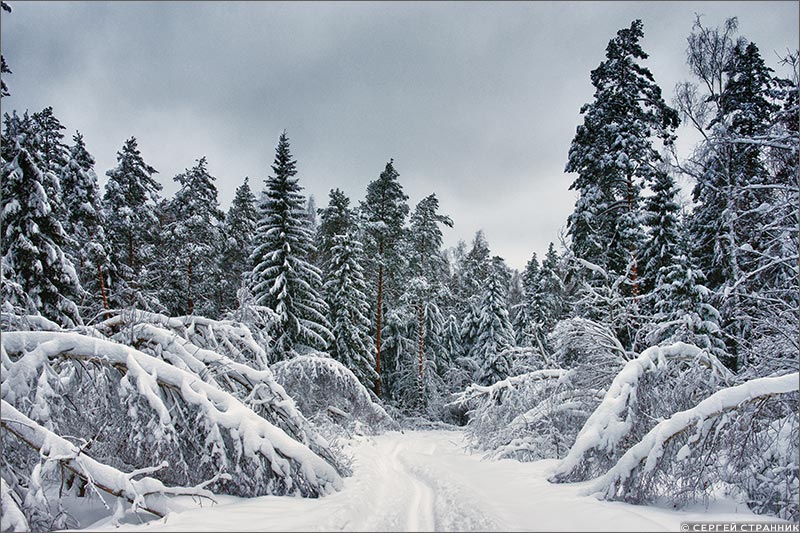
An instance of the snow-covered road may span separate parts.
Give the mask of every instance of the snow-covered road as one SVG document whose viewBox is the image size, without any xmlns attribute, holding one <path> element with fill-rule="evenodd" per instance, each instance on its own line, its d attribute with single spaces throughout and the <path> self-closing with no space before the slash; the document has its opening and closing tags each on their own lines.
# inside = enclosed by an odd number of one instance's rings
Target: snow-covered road
<svg viewBox="0 0 800 533">
<path fill-rule="evenodd" d="M 188 500 L 175 505 L 183 508 L 162 519 L 134 528 L 151 531 L 536 531 L 679 531 L 681 521 L 702 520 L 738 521 L 766 519 L 730 504 L 707 510 L 682 511 L 601 501 L 580 494 L 583 484 L 553 485 L 546 480 L 554 461 L 523 463 L 510 460 L 490 461 L 464 451 L 461 433 L 446 431 L 414 431 L 405 433 L 393 432 L 376 437 L 360 437 L 350 443 L 347 449 L 354 457 L 354 475 L 346 480 L 340 492 L 316 500 L 273 496 L 246 499 L 222 496 L 218 505 L 199 507 Z"/>
</svg>

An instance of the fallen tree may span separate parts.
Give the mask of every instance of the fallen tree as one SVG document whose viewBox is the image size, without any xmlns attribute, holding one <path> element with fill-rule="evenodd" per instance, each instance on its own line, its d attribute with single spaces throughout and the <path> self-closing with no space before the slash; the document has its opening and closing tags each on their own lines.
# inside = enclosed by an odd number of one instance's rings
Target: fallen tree
<svg viewBox="0 0 800 533">
<path fill-rule="evenodd" d="M 337 490 L 347 470 L 316 432 L 304 433 L 325 458 L 241 401 L 222 384 L 243 379 L 251 385 L 249 403 L 265 412 L 280 404 L 283 410 L 277 418 L 287 417 L 300 436 L 310 426 L 268 370 L 259 371 L 231 362 L 211 351 L 195 351 L 194 357 L 179 341 L 162 353 L 176 365 L 115 341 L 69 332 L 19 331 L 2 334 L 2 424 L 4 504 L 13 518 L 19 509 L 31 527 L 48 529 L 71 525 L 57 520 L 58 506 L 36 504 L 46 496 L 44 488 L 62 485 L 75 476 L 102 490 L 100 484 L 133 503 L 130 507 L 162 512 L 140 498 L 137 486 L 120 485 L 120 475 L 152 474 L 161 485 L 142 491 L 169 495 L 169 484 L 182 493 L 198 487 L 211 492 L 239 495 L 288 494 L 315 497 Z M 215 361 L 229 368 L 223 379 L 202 379 L 198 363 Z M 91 457 L 106 478 L 114 472 L 115 483 L 101 481 L 94 473 L 80 469 Z M 152 342 L 163 341 L 165 332 L 141 327 Z M 40 461 L 45 455 L 65 468 L 55 470 L 43 467 L 54 462 Z M 61 451 L 52 452 L 55 441 Z"/>
<path fill-rule="evenodd" d="M 592 482 L 590 491 L 604 498 L 639 503 L 653 501 L 658 498 L 667 498 L 680 505 L 696 500 L 722 487 L 732 496 L 742 496 L 751 509 L 796 522 L 798 518 L 798 500 L 800 496 L 800 470 L 798 466 L 798 411 L 800 404 L 798 372 L 776 377 L 757 378 L 735 386 L 719 390 L 691 408 L 674 414 L 656 425 L 637 443 L 628 449 L 607 472 Z"/>
</svg>

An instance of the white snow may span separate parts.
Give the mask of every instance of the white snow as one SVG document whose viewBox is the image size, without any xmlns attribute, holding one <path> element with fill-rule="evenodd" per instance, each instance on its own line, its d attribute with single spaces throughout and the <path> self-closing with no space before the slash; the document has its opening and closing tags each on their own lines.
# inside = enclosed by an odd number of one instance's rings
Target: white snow
<svg viewBox="0 0 800 533">
<path fill-rule="evenodd" d="M 342 490 L 319 499 L 268 496 L 249 499 L 220 496 L 216 505 L 194 503 L 187 499 L 172 502 L 177 510 L 164 518 L 142 525 L 121 525 L 122 530 L 173 531 L 580 531 L 678 531 L 683 521 L 778 521 L 773 518 L 755 515 L 731 502 L 716 502 L 709 510 L 699 507 L 684 511 L 603 501 L 582 494 L 588 483 L 552 484 L 546 480 L 555 463 L 554 459 L 523 464 L 513 460 L 481 461 L 480 456 L 467 454 L 463 447 L 463 433 L 455 431 L 416 431 L 407 433 L 393 432 L 374 437 L 358 437 L 346 442 L 346 450 L 354 455 L 354 476 L 345 479 Z M 94 530 L 109 529 L 109 519 L 93 524 Z"/>
<path fill-rule="evenodd" d="M 700 425 L 707 418 L 726 410 L 735 408 L 744 402 L 767 396 L 792 392 L 800 389 L 798 372 L 776 377 L 757 378 L 719 391 L 708 397 L 693 408 L 676 413 L 658 424 L 644 436 L 642 440 L 626 451 L 614 467 L 592 484 L 592 491 L 613 492 L 613 484 L 628 477 L 644 460 L 644 472 L 652 470 L 664 452 L 664 444 L 675 435 L 694 425 Z M 688 445 L 678 451 L 678 461 L 688 456 Z"/>
</svg>

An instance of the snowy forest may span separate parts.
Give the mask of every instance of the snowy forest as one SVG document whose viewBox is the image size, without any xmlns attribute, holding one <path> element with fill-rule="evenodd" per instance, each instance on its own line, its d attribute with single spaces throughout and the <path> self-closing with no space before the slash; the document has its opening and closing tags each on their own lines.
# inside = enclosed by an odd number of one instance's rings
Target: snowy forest
<svg viewBox="0 0 800 533">
<path fill-rule="evenodd" d="M 595 96 L 583 106 L 571 146 L 564 146 L 565 187 L 577 192 L 573 211 L 543 257 L 533 253 L 522 272 L 509 267 L 481 232 L 451 248 L 443 247 L 443 230 L 459 223 L 442 210 L 435 191 L 412 206 L 403 188 L 403 161 L 388 160 L 357 199 L 332 185 L 324 208 L 303 192 L 303 163 L 292 156 L 291 131 L 264 140 L 263 179 L 243 179 L 227 212 L 222 210 L 206 156 L 186 162 L 174 195 L 163 197 L 160 176 L 132 136 L 120 147 L 103 187 L 82 135 L 61 123 L 52 110 L 3 110 L 2 143 L 2 413 L 0 417 L 2 532 L 86 528 L 99 518 L 80 511 L 87 501 L 100 502 L 108 527 L 164 519 L 180 500 L 209 505 L 223 497 L 298 496 L 322 501 L 341 491 L 359 470 L 349 451 L 352 438 L 418 430 L 460 430 L 466 450 L 490 462 L 548 460 L 547 484 L 576 484 L 595 499 L 682 509 L 723 497 L 758 515 L 797 522 L 800 493 L 798 364 L 800 325 L 798 53 L 786 53 L 779 73 L 768 67 L 757 44 L 740 35 L 735 17 L 716 27 L 698 17 L 685 40 L 687 79 L 666 94 L 647 66 L 643 23 L 637 19 L 610 38 L 590 76 Z M 690 124 L 699 140 L 686 157 L 675 149 L 677 125 Z M 2 95 L 13 93 L 14 57 L 2 57 Z M 682 201 L 679 183 L 690 183 L 689 202 Z M 13 9 L 3 2 L 3 16 L 13 23 Z"/>
</svg>

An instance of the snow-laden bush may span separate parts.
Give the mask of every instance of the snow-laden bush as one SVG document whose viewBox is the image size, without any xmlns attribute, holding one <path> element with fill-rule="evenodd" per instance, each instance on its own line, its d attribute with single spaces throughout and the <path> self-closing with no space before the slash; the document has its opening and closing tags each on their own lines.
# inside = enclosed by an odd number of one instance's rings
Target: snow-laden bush
<svg viewBox="0 0 800 533">
<path fill-rule="evenodd" d="M 800 482 L 798 416 L 800 409 L 798 372 L 777 377 L 758 378 L 716 392 L 690 408 L 676 413 L 659 423 L 623 454 L 612 468 L 592 483 L 591 490 L 606 498 L 638 503 L 667 499 L 679 506 L 722 491 L 747 503 L 754 512 L 773 515 L 796 522 L 799 518 Z"/>
<path fill-rule="evenodd" d="M 311 355 L 301 355 L 275 364 L 271 367 L 276 379 L 295 400 L 301 412 L 314 422 L 331 436 L 359 434 L 377 434 L 387 430 L 399 429 L 398 425 L 386 412 L 372 392 L 365 388 L 351 371 L 339 362 L 321 353 Z"/>
<path fill-rule="evenodd" d="M 536 371 L 508 378 L 489 386 L 472 385 L 456 397 L 455 404 L 467 407 L 469 420 L 466 430 L 467 440 L 472 449 L 488 452 L 489 456 L 498 458 L 507 457 L 526 461 L 563 455 L 571 442 L 565 444 L 570 427 L 575 425 L 575 416 L 579 416 L 580 406 L 572 387 L 569 370 L 551 369 Z"/>
<path fill-rule="evenodd" d="M 74 526 L 59 507 L 65 486 L 80 486 L 80 492 L 106 490 L 134 502 L 133 508 L 149 509 L 141 504 L 144 493 L 126 485 L 134 476 L 149 475 L 164 485 L 146 484 L 150 493 L 198 492 L 200 486 L 213 492 L 247 496 L 270 494 L 322 495 L 339 488 L 346 468 L 304 417 L 268 369 L 256 370 L 216 352 L 196 346 L 174 332 L 146 323 L 115 331 L 108 323 L 107 333 L 138 346 L 140 350 L 101 337 L 101 329 L 84 328 L 84 332 L 5 331 L 2 336 L 2 382 L 3 508 L 15 517 L 17 508 L 33 530 Z M 98 482 L 96 471 L 86 468 L 87 460 L 95 462 L 113 483 Z"/>
<path fill-rule="evenodd" d="M 298 410 L 294 401 L 278 383 L 267 365 L 268 353 L 253 337 L 248 327 L 236 322 L 213 320 L 195 316 L 181 317 L 168 317 L 159 314 L 136 311 L 126 313 L 103 322 L 97 328 L 119 342 L 134 346 L 140 350 L 198 375 L 205 381 L 230 393 L 258 414 L 284 431 L 345 473 L 347 469 L 339 457 L 330 448 L 329 444 Z"/>
<path fill-rule="evenodd" d="M 126 500 L 131 504 L 129 508 L 116 507 L 113 524 L 127 514 L 142 511 L 161 517 L 166 514 L 165 495 L 190 495 L 214 501 L 213 494 L 203 487 L 226 475 L 217 476 L 195 487 L 166 487 L 161 481 L 145 475 L 165 468 L 165 464 L 126 473 L 95 460 L 85 452 L 93 443 L 84 441 L 79 446 L 45 428 L 24 415 L 4 400 L 0 400 L 2 434 L 0 440 L 4 444 L 3 472 L 0 482 L 1 531 L 40 531 L 76 527 L 81 525 L 65 511 L 60 498 L 65 495 L 93 491 L 110 511 L 102 493 Z M 61 484 L 56 495 L 54 484 L 47 481 L 60 479 Z"/>
<path fill-rule="evenodd" d="M 730 381 L 732 377 L 727 369 L 712 355 L 694 346 L 683 343 L 676 343 L 669 346 L 658 346 L 649 348 L 625 364 L 613 380 L 603 398 L 581 429 L 569 452 L 559 464 L 551 479 L 557 482 L 586 480 L 601 475 L 614 465 L 621 455 L 658 422 L 678 411 L 688 408 Z"/>
<path fill-rule="evenodd" d="M 512 349 L 508 351 L 519 362 L 515 367 L 521 369 L 556 364 L 561 367 L 541 368 L 514 376 L 487 387 L 472 385 L 459 395 L 451 405 L 468 409 L 467 436 L 472 447 L 494 457 L 507 457 L 525 461 L 547 458 L 563 458 L 574 442 L 578 431 L 599 402 L 608 385 L 625 362 L 628 355 L 613 334 L 601 325 L 586 319 L 572 319 L 559 322 L 547 342 L 556 349 L 552 358 L 533 349 Z"/>
</svg>

